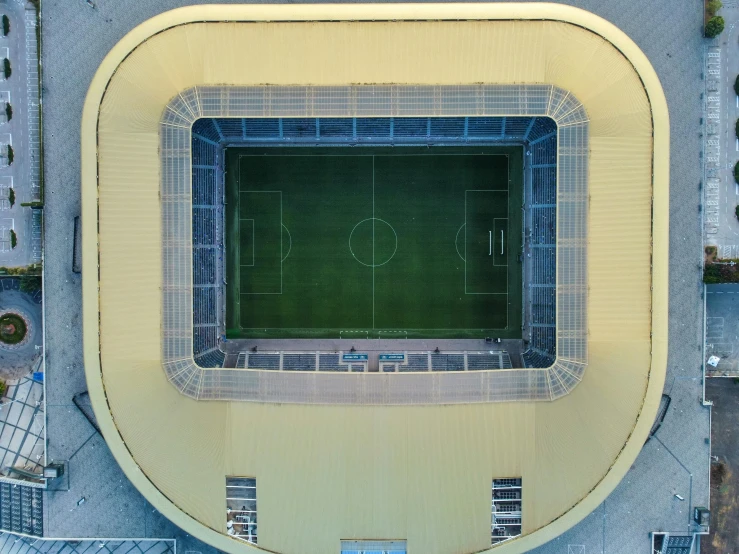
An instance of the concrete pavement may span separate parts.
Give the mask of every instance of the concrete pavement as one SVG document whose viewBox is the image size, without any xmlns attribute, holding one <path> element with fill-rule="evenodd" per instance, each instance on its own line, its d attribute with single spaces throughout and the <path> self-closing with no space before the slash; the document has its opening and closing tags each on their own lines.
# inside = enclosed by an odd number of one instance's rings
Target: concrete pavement
<svg viewBox="0 0 739 554">
<path fill-rule="evenodd" d="M 706 299 L 706 357 L 718 356 L 720 360 L 717 367 L 706 366 L 707 376 L 739 376 L 739 284 L 726 284 L 724 285 L 708 285 Z"/>
</svg>

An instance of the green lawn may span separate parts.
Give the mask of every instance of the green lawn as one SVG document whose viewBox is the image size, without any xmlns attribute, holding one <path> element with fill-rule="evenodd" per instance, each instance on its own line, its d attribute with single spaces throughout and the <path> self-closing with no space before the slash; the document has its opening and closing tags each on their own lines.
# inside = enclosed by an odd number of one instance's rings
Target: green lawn
<svg viewBox="0 0 739 554">
<path fill-rule="evenodd" d="M 370 337 L 467 338 L 493 336 L 521 338 L 521 262 L 522 149 L 518 147 L 460 147 L 389 147 L 228 148 L 226 155 L 227 333 L 228 338 L 265 337 Z"/>
</svg>

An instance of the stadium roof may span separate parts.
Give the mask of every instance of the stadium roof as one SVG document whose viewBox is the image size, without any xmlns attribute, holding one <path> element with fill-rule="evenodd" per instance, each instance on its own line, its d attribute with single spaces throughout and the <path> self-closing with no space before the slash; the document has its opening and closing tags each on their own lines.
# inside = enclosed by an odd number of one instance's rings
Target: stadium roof
<svg viewBox="0 0 739 554">
<path fill-rule="evenodd" d="M 257 548 L 225 536 L 225 475 L 252 476 L 258 479 L 259 547 L 282 553 L 338 553 L 340 538 L 407 539 L 410 553 L 481 552 L 490 546 L 490 482 L 499 477 L 523 477 L 523 536 L 495 548 L 497 552 L 524 552 L 563 532 L 593 510 L 625 475 L 646 439 L 658 406 L 666 369 L 669 123 L 665 98 L 655 72 L 640 49 L 613 25 L 583 10 L 551 4 L 398 4 L 390 5 L 193 6 L 162 14 L 131 30 L 104 59 L 90 87 L 82 118 L 82 153 L 84 349 L 89 392 L 105 439 L 128 477 L 160 512 L 190 533 L 226 552 L 250 552 Z M 165 109 L 179 93 L 197 86 L 333 86 L 362 84 L 461 85 L 478 84 L 550 84 L 568 92 L 583 105 L 589 120 L 587 281 L 588 363 L 579 385 L 556 401 L 409 406 L 285 404 L 194 400 L 184 396 L 168 381 L 163 366 L 163 238 L 160 193 L 160 127 Z"/>
</svg>

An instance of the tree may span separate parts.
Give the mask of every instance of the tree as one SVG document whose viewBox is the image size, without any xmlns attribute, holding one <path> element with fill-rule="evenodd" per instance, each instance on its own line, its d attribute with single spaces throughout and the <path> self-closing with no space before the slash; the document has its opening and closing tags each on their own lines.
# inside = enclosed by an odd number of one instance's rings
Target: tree
<svg viewBox="0 0 739 554">
<path fill-rule="evenodd" d="M 736 93 L 739 97 L 739 76 L 738 74 L 735 80 L 734 87 L 735 94 Z"/>
<path fill-rule="evenodd" d="M 13 188 L 10 188 L 8 192 L 8 198 L 11 208 L 15 203 L 15 193 Z"/>
<path fill-rule="evenodd" d="M 13 111 L 12 107 L 10 103 L 6 103 L 5 112 L 7 121 L 11 120 L 13 115 Z"/>
<path fill-rule="evenodd" d="M 705 29 L 705 37 L 710 38 L 714 38 L 718 36 L 724 30 L 725 24 L 724 18 L 721 16 L 712 16 L 706 24 Z"/>
<path fill-rule="evenodd" d="M 711 264 L 704 266 L 703 279 L 704 284 L 716 284 L 721 283 L 721 277 L 720 272 L 718 266 Z"/>
<path fill-rule="evenodd" d="M 739 162 L 737 162 L 736 166 L 735 164 L 734 173 L 735 180 L 738 184 L 739 182 Z"/>
<path fill-rule="evenodd" d="M 722 2 L 719 0 L 710 0 L 707 2 L 706 9 L 710 16 L 715 16 L 722 7 Z"/>
<path fill-rule="evenodd" d="M 8 145 L 7 150 L 8 165 L 12 165 L 14 158 L 14 153 L 13 149 L 11 145 Z"/>
<path fill-rule="evenodd" d="M 11 229 L 10 232 L 11 244 L 11 248 L 13 248 L 14 249 L 17 245 L 17 236 L 14 230 Z"/>
<path fill-rule="evenodd" d="M 21 292 L 29 293 L 30 294 L 34 293 L 42 288 L 42 281 L 40 276 L 26 276 L 20 279 L 20 284 L 19 288 Z"/>
<path fill-rule="evenodd" d="M 735 214 L 738 219 L 739 219 L 739 205 L 737 205 L 735 209 Z"/>
<path fill-rule="evenodd" d="M 735 132 L 738 139 L 739 137 L 739 118 L 736 122 L 735 127 Z"/>
</svg>

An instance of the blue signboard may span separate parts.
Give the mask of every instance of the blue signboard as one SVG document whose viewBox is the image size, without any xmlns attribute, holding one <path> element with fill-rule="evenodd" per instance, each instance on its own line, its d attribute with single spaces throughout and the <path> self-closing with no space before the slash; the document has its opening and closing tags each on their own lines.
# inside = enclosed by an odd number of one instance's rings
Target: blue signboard
<svg viewBox="0 0 739 554">
<path fill-rule="evenodd" d="M 342 360 L 346 362 L 347 361 L 367 361 L 368 359 L 368 355 L 366 354 L 343 354 L 342 356 Z"/>
<path fill-rule="evenodd" d="M 405 353 L 388 353 L 386 354 L 379 354 L 379 361 L 405 361 Z"/>
</svg>

